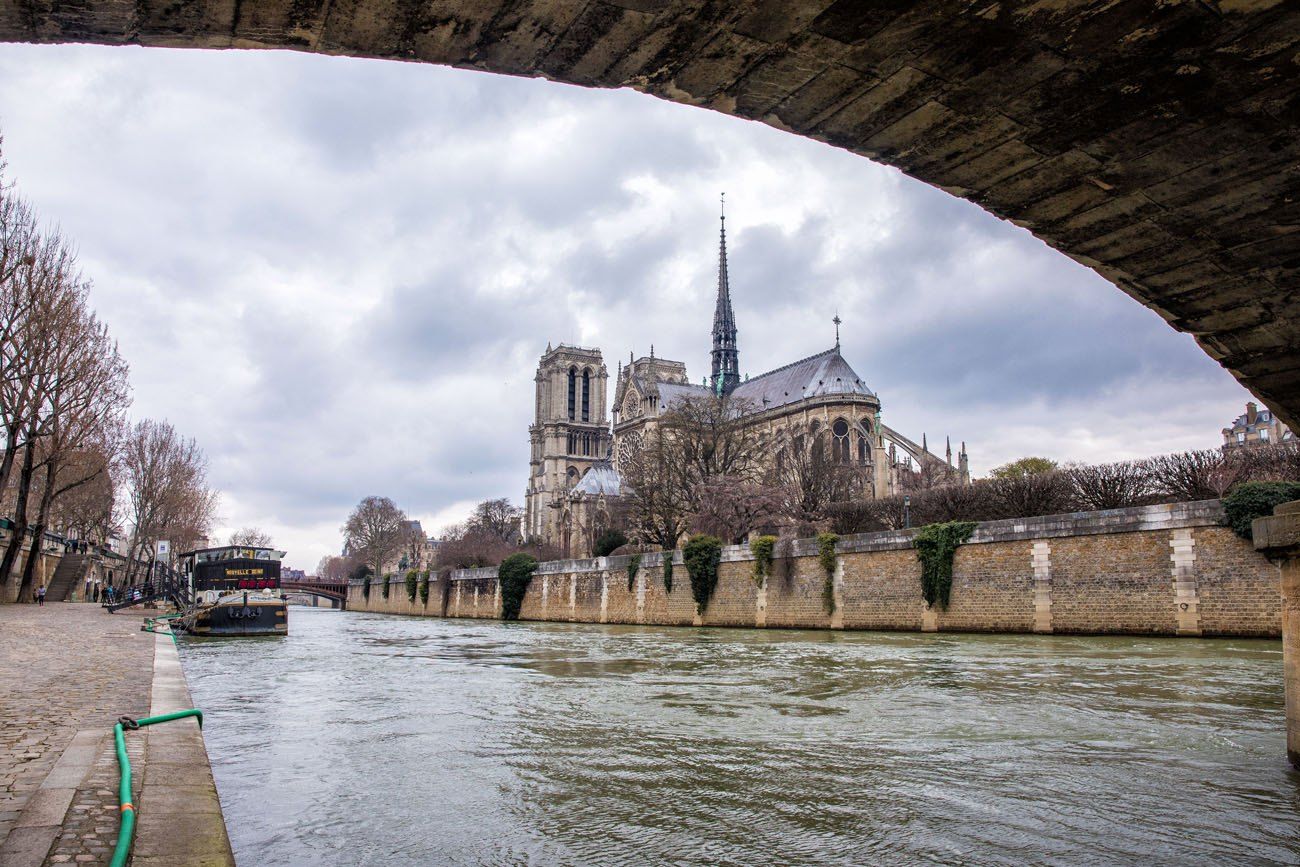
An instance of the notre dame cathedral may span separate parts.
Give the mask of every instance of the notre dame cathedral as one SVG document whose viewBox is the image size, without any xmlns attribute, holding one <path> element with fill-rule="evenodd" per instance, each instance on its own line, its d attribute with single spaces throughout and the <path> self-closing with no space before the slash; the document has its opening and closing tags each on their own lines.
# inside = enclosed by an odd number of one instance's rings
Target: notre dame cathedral
<svg viewBox="0 0 1300 867">
<path fill-rule="evenodd" d="M 954 464 L 950 443 L 943 458 L 931 453 L 924 437 L 919 445 L 883 424 L 880 400 L 842 356 L 836 316 L 836 343 L 832 348 L 756 376 L 741 379 L 736 328 L 729 283 L 724 215 L 720 235 L 717 295 L 712 328 L 712 372 L 706 384 L 691 384 L 684 363 L 654 357 L 632 358 L 617 371 L 613 407 L 607 407 L 608 372 L 600 349 L 548 344 L 536 370 L 535 422 L 530 426 L 531 454 L 523 534 L 561 549 L 567 557 L 589 557 L 594 539 L 606 528 L 609 507 L 622 491 L 618 464 L 637 450 L 660 416 L 685 399 L 728 395 L 747 410 L 745 418 L 768 435 L 790 434 L 789 440 L 821 451 L 836 463 L 853 465 L 863 481 L 860 489 L 865 496 L 886 497 L 901 489 L 903 479 L 931 467 L 968 483 L 968 457 L 963 443 Z"/>
</svg>

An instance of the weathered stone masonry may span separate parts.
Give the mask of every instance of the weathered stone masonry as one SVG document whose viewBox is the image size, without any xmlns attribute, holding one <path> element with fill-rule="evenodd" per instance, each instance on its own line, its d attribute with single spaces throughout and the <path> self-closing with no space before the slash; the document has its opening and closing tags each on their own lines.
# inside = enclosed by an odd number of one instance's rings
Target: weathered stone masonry
<svg viewBox="0 0 1300 867">
<path fill-rule="evenodd" d="M 601 623 L 797 628 L 1121 634 L 1280 636 L 1281 622 L 1278 568 L 1224 526 L 1217 500 L 982 523 L 955 555 L 951 604 L 947 610 L 927 610 L 920 592 L 920 567 L 908 531 L 865 534 L 841 539 L 834 583 L 835 612 L 827 613 L 824 595 L 826 577 L 817 558 L 815 540 L 797 540 L 776 562 L 763 589 L 752 580 L 753 558 L 746 546 L 725 547 L 717 591 L 704 614 L 697 617 L 680 551 L 676 554 L 673 592 L 664 592 L 662 554 L 645 554 L 629 590 L 627 556 L 541 563 L 524 600 L 520 619 Z M 459 570 L 431 587 L 428 605 L 407 600 L 403 580 L 394 578 L 387 601 L 376 584 L 367 603 L 358 584 L 349 588 L 349 610 L 471 618 L 499 618 L 500 596 L 495 569 Z"/>
</svg>

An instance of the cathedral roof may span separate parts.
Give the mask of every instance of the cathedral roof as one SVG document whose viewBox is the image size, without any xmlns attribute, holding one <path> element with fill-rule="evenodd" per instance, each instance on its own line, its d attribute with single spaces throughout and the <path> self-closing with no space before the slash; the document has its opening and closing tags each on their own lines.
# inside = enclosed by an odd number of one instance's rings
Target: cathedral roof
<svg viewBox="0 0 1300 867">
<path fill-rule="evenodd" d="M 758 411 L 771 409 L 812 397 L 841 394 L 848 395 L 875 396 L 842 356 L 838 346 L 742 382 L 732 393 L 732 397 L 753 403 Z"/>
<path fill-rule="evenodd" d="M 570 493 L 574 494 L 618 496 L 620 492 L 621 482 L 619 475 L 610 461 L 597 461 L 587 471 Z"/>
<path fill-rule="evenodd" d="M 667 383 L 661 382 L 656 384 L 661 406 L 666 409 L 670 408 L 680 401 L 693 398 L 713 396 L 712 390 L 705 386 L 685 383 Z"/>
</svg>

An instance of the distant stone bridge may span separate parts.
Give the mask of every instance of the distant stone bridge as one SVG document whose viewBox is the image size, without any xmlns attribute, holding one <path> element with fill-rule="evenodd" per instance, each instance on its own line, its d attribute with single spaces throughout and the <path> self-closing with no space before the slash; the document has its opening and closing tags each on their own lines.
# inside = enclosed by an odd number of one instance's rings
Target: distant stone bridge
<svg viewBox="0 0 1300 867">
<path fill-rule="evenodd" d="M 347 594 L 347 582 L 315 581 L 295 581 L 281 580 L 281 593 L 306 593 L 330 600 L 338 609 L 346 608 Z"/>
<path fill-rule="evenodd" d="M 946 0 L 747 0 L 719 3 L 702 0 L 177 0 L 166 3 L 125 0 L 0 0 L 0 40 L 226 48 L 274 48 L 433 63 L 603 87 L 632 87 L 656 96 L 757 120 L 879 160 L 1011 220 L 1096 271 L 1186 333 L 1297 430 L 1300 425 L 1300 4 L 1278 0 L 1186 0 L 1175 2 L 1069 0 L 956 3 Z"/>
</svg>

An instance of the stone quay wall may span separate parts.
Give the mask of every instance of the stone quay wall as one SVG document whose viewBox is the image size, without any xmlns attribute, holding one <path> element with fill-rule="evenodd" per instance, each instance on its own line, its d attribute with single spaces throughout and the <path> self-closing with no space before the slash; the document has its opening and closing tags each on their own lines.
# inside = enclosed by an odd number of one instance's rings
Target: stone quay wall
<svg viewBox="0 0 1300 867">
<path fill-rule="evenodd" d="M 540 563 L 526 594 L 519 617 L 524 620 L 660 625 L 883 630 L 1279 637 L 1282 629 L 1279 568 L 1224 526 L 1221 503 L 1213 500 L 980 523 L 955 555 L 951 603 L 946 610 L 928 609 L 921 597 L 921 566 L 911 542 L 914 530 L 844 536 L 838 543 L 831 612 L 825 598 L 826 577 L 811 538 L 778 546 L 772 572 L 762 588 L 752 578 L 754 559 L 747 546 L 724 547 L 717 589 L 705 612 L 698 616 L 680 551 L 675 553 L 672 591 L 664 587 L 662 553 L 643 555 L 636 576 L 629 580 L 629 556 Z M 377 581 L 366 600 L 359 582 L 349 586 L 348 610 L 463 618 L 499 618 L 502 603 L 495 568 L 458 570 L 431 581 L 428 604 L 408 599 L 403 576 L 392 578 L 386 600 Z"/>
</svg>

